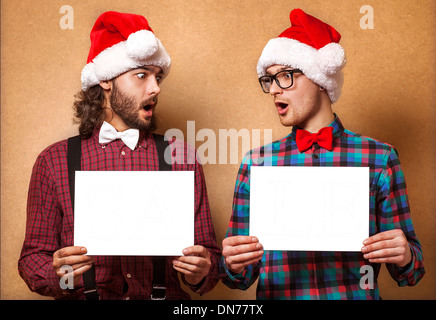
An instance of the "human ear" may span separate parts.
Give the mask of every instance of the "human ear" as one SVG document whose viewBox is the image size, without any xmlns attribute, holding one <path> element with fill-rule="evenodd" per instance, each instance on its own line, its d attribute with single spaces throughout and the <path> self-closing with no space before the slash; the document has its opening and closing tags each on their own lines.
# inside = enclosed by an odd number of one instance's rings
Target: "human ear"
<svg viewBox="0 0 436 320">
<path fill-rule="evenodd" d="M 103 92 L 105 99 L 104 106 L 106 107 L 110 107 L 110 97 L 112 92 L 112 88 L 113 82 L 109 80 L 107 81 L 101 81 L 99 84 L 102 89 L 103 87 Z"/>
<path fill-rule="evenodd" d="M 105 90 L 111 90 L 112 88 L 112 81 L 108 80 L 104 80 L 106 81 L 102 81 L 98 84 Z"/>
</svg>

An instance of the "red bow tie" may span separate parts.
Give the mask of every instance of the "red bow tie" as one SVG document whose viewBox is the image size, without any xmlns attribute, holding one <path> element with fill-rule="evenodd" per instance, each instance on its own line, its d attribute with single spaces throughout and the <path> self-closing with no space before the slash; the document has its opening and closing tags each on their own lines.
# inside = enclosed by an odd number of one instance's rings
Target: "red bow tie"
<svg viewBox="0 0 436 320">
<path fill-rule="evenodd" d="M 305 130 L 297 130 L 296 136 L 296 140 L 297 146 L 299 151 L 302 152 L 308 149 L 316 142 L 320 146 L 330 151 L 334 150 L 333 149 L 333 127 L 326 127 L 319 130 L 318 133 L 311 133 Z"/>
</svg>

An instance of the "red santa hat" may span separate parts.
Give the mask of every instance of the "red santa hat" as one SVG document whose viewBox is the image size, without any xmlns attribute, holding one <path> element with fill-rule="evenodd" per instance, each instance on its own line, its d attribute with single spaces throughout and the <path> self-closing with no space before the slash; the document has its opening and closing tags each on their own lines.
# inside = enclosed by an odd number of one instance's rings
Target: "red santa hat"
<svg viewBox="0 0 436 320">
<path fill-rule="evenodd" d="M 170 70 L 171 62 L 170 57 L 160 41 L 155 35 L 148 22 L 143 16 L 132 14 L 109 11 L 99 16 L 92 29 L 90 34 L 91 42 L 91 46 L 86 65 L 83 69 L 81 75 L 82 89 L 86 90 L 96 85 L 105 80 L 111 80 L 119 75 L 132 69 L 147 65 L 152 65 L 162 68 L 164 78 Z"/>
<path fill-rule="evenodd" d="M 257 64 L 257 72 L 259 77 L 266 75 L 266 69 L 274 65 L 283 65 L 302 70 L 306 76 L 315 83 L 325 88 L 331 101 L 334 102 L 338 100 L 340 95 L 343 82 L 342 68 L 346 65 L 345 51 L 339 43 L 341 36 L 333 27 L 306 13 L 300 9 L 293 9 L 290 14 L 291 27 L 280 34 L 278 38 L 271 39 L 265 47 Z"/>
</svg>

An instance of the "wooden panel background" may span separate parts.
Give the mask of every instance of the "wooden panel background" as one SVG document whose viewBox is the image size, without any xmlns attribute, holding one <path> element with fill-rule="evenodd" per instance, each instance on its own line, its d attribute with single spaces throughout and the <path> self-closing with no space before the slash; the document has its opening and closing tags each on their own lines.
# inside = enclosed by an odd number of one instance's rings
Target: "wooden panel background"
<svg viewBox="0 0 436 320">
<path fill-rule="evenodd" d="M 172 71 L 163 84 L 158 110 L 159 118 L 159 132 L 163 133 L 170 128 L 179 128 L 188 140 L 188 121 L 195 121 L 195 132 L 205 128 L 213 130 L 218 140 L 220 129 L 252 130 L 259 129 L 262 137 L 265 129 L 272 130 L 273 140 L 286 135 L 290 129 L 281 127 L 270 97 L 261 93 L 254 68 L 266 42 L 289 26 L 289 11 L 299 7 L 335 26 L 343 36 L 341 43 L 345 48 L 348 60 L 342 98 L 333 106 L 348 129 L 392 144 L 398 149 L 407 180 L 414 225 L 423 246 L 427 274 L 416 288 L 398 288 L 384 267 L 380 278 L 381 294 L 384 299 L 436 299 L 436 294 L 435 197 L 435 65 L 435 2 L 431 0 L 410 1 L 406 0 L 366 1 L 278 0 L 272 1 L 250 0 L 205 0 L 59 1 L 55 0 L 33 1 L 1 1 L 1 299 L 44 299 L 30 292 L 18 274 L 17 263 L 25 231 L 27 190 L 32 166 L 38 154 L 48 145 L 77 133 L 77 128 L 72 122 L 72 97 L 80 89 L 80 72 L 85 64 L 89 48 L 89 32 L 98 15 L 107 10 L 138 13 L 145 16 L 173 59 Z M 204 164 L 208 191 L 217 237 L 220 244 L 225 234 L 231 211 L 232 196 L 238 164 Z M 201 297 L 193 294 L 193 299 L 254 299 L 255 286 L 246 291 L 231 290 L 220 283 L 213 291 Z M 63 15 L 58 11 L 65 3 L 74 9 L 74 29 L 64 30 L 58 24 Z M 370 5 L 374 10 L 374 29 L 362 29 L 360 7 Z M 191 135 L 198 149 L 206 142 Z M 246 150 L 239 148 L 238 163 Z"/>
</svg>

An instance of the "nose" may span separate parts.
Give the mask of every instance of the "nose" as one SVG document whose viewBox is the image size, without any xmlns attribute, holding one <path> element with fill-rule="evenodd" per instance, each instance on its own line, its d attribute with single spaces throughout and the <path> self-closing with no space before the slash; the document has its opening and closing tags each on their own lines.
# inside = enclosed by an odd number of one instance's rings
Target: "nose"
<svg viewBox="0 0 436 320">
<path fill-rule="evenodd" d="M 276 82 L 277 81 L 272 81 L 269 91 L 272 96 L 276 96 L 274 95 L 279 94 L 284 90 L 278 86 Z"/>
<path fill-rule="evenodd" d="M 147 86 L 147 92 L 150 96 L 154 95 L 158 95 L 160 92 L 160 87 L 157 79 L 156 76 L 149 77 L 150 80 L 148 81 Z"/>
</svg>

